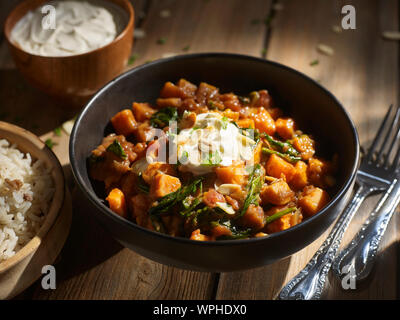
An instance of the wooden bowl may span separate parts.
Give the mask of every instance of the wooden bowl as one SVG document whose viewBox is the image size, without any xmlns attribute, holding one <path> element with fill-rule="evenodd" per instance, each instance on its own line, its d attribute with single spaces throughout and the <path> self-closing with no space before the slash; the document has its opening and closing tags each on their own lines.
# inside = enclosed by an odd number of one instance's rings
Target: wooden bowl
<svg viewBox="0 0 400 320">
<path fill-rule="evenodd" d="M 128 15 L 128 20 L 126 25 L 122 32 L 108 45 L 86 53 L 71 56 L 61 57 L 49 57 L 32 54 L 24 51 L 17 45 L 11 41 L 11 32 L 15 24 L 29 11 L 35 9 L 49 0 L 26 0 L 18 5 L 8 16 L 5 22 L 4 29 L 4 33 L 16 66 L 29 83 L 49 95 L 54 97 L 64 105 L 82 106 L 98 89 L 121 73 L 126 65 L 131 53 L 133 41 L 134 15 L 134 11 L 132 6 L 128 0 L 108 0 L 120 6 Z"/>
<path fill-rule="evenodd" d="M 50 207 L 42 226 L 36 236 L 32 239 L 12 257 L 0 263 L 0 299 L 5 299 L 10 298 L 18 294 L 28 287 L 41 276 L 41 271 L 43 266 L 52 264 L 59 253 L 66 240 L 68 234 L 71 221 L 71 202 L 69 194 L 65 184 L 62 168 L 57 158 L 51 150 L 35 135 L 19 127 L 0 121 L 0 139 L 6 139 L 11 143 L 15 143 L 20 151 L 25 153 L 29 152 L 33 159 L 39 159 L 43 161 L 47 167 L 52 168 L 51 173 L 54 181 L 55 191 Z"/>
</svg>

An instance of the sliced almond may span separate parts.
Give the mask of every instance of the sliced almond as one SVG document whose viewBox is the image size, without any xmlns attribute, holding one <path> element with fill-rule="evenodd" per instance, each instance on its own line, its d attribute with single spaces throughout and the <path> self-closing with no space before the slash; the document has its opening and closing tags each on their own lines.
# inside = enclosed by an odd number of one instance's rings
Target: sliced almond
<svg viewBox="0 0 400 320">
<path fill-rule="evenodd" d="M 137 39 L 142 39 L 146 37 L 146 33 L 145 30 L 138 28 L 137 27 L 134 31 L 134 38 Z"/>
<path fill-rule="evenodd" d="M 68 135 L 72 135 L 71 134 L 75 121 L 75 119 L 71 119 L 73 120 L 66 121 L 66 122 L 62 124 L 62 128 Z"/>
<path fill-rule="evenodd" d="M 331 47 L 325 44 L 318 44 L 317 46 L 317 50 L 322 53 L 326 55 L 331 56 L 334 54 L 334 49 Z"/>
<path fill-rule="evenodd" d="M 159 12 L 161 13 L 159 14 L 161 18 L 167 18 L 171 16 L 171 14 L 170 10 L 166 9 Z"/>
<path fill-rule="evenodd" d="M 178 54 L 171 52 L 166 52 L 168 53 L 164 53 L 162 56 L 162 58 L 167 58 L 176 56 Z"/>
<path fill-rule="evenodd" d="M 225 202 L 216 202 L 216 206 L 218 207 L 225 212 L 230 215 L 234 215 L 235 214 L 235 210 L 230 205 Z"/>
<path fill-rule="evenodd" d="M 241 190 L 241 186 L 237 184 L 221 184 L 220 186 L 216 187 L 216 191 L 224 195 L 229 195 L 236 192 Z"/>
<path fill-rule="evenodd" d="M 398 31 L 384 31 L 382 34 L 383 38 L 390 40 L 400 40 L 400 32 Z"/>
<path fill-rule="evenodd" d="M 339 34 L 340 33 L 342 33 L 343 29 L 338 25 L 333 25 L 332 27 L 332 31 Z"/>
</svg>

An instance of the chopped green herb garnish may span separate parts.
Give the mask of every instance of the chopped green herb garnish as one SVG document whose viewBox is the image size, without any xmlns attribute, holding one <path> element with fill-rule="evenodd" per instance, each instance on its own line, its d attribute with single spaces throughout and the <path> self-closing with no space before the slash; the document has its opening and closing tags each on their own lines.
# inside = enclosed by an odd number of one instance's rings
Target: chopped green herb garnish
<svg viewBox="0 0 400 320">
<path fill-rule="evenodd" d="M 288 208 L 280 211 L 266 218 L 265 222 L 268 224 L 282 217 L 283 216 L 288 214 L 296 210 L 296 208 L 294 207 L 290 208 Z"/>
<path fill-rule="evenodd" d="M 166 42 L 166 38 L 161 38 L 157 40 L 157 44 L 162 45 L 164 45 Z"/>
<path fill-rule="evenodd" d="M 217 105 L 212 101 L 210 99 L 208 102 L 208 107 L 211 109 L 217 109 Z"/>
<path fill-rule="evenodd" d="M 218 151 L 214 151 L 216 152 L 210 152 L 207 154 L 205 154 L 205 156 L 201 164 L 201 165 L 206 166 L 212 166 L 217 165 L 222 162 L 222 159 Z"/>
<path fill-rule="evenodd" d="M 319 61 L 320 60 L 316 59 L 310 62 L 310 66 L 315 66 L 319 64 Z"/>
<path fill-rule="evenodd" d="M 183 46 L 182 51 L 186 52 L 190 50 L 190 46 L 188 45 L 184 47 Z"/>
<path fill-rule="evenodd" d="M 61 136 L 61 128 L 59 127 L 54 129 L 54 134 L 57 136 Z"/>
<path fill-rule="evenodd" d="M 138 58 L 138 54 L 132 54 L 128 60 L 128 65 L 132 65 L 136 60 Z"/>
<path fill-rule="evenodd" d="M 128 157 L 121 145 L 117 139 L 115 139 L 113 143 L 108 146 L 106 150 L 113 153 L 122 159 L 127 159 Z"/>
<path fill-rule="evenodd" d="M 223 116 L 221 120 L 222 124 L 222 129 L 226 130 L 229 122 L 229 118 L 228 118 L 225 116 Z"/>
<path fill-rule="evenodd" d="M 267 54 L 267 49 L 265 48 L 264 47 L 261 51 L 261 55 L 264 56 Z"/>
<path fill-rule="evenodd" d="M 57 144 L 53 142 L 52 139 L 51 140 L 50 138 L 46 140 L 45 143 L 48 148 L 52 149 L 52 148 Z"/>
<path fill-rule="evenodd" d="M 178 119 L 178 113 L 177 108 L 173 107 L 165 107 L 167 108 L 163 108 L 151 116 L 150 123 L 153 127 L 158 128 L 163 128 L 167 126 L 168 126 L 170 121 L 177 121 Z"/>
<path fill-rule="evenodd" d="M 267 27 L 268 26 L 270 25 L 273 18 L 272 15 L 267 16 L 264 20 L 264 23 Z"/>
</svg>

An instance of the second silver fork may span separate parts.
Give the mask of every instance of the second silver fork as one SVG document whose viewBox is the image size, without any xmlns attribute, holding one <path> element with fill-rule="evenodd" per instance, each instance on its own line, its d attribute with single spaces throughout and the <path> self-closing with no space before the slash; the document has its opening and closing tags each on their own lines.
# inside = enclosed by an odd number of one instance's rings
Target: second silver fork
<svg viewBox="0 0 400 320">
<path fill-rule="evenodd" d="M 356 182 L 359 186 L 352 200 L 341 215 L 327 238 L 302 271 L 289 281 L 288 283 L 281 291 L 278 298 L 283 300 L 290 299 L 320 299 L 324 288 L 328 273 L 334 260 L 342 240 L 344 234 L 347 229 L 350 222 L 364 200 L 369 195 L 374 192 L 387 190 L 391 183 L 396 166 L 382 166 L 382 163 L 388 164 L 389 154 L 385 156 L 383 154 L 391 133 L 397 127 L 399 133 L 399 129 L 400 110 L 398 106 L 393 114 L 393 106 L 391 106 L 388 111 L 369 150 L 367 155 L 363 159 L 356 177 Z M 397 151 L 394 163 L 398 162 L 400 155 Z M 395 141 L 391 140 L 389 150 L 393 148 Z"/>
</svg>

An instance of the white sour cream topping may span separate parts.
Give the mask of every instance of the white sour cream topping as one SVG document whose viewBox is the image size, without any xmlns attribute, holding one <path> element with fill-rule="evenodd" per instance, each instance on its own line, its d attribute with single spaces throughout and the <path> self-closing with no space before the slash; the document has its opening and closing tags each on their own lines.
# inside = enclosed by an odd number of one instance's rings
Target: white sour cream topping
<svg viewBox="0 0 400 320">
<path fill-rule="evenodd" d="M 45 29 L 42 25 L 42 20 L 46 19 L 46 15 L 41 12 L 42 6 L 33 11 L 28 12 L 14 27 L 11 34 L 11 40 L 18 45 L 23 50 L 30 53 L 43 56 L 67 56 L 80 54 L 91 51 L 104 46 L 108 44 L 114 40 L 118 33 L 118 27 L 113 15 L 109 9 L 104 6 L 98 6 L 96 0 L 96 5 L 88 2 L 78 1 L 52 1 L 45 4 L 54 6 L 56 14 L 55 25 L 55 29 Z"/>
<path fill-rule="evenodd" d="M 196 175 L 206 174 L 212 172 L 214 167 L 221 166 L 230 166 L 233 161 L 248 161 L 252 159 L 255 142 L 254 140 L 241 134 L 239 128 L 219 114 L 211 112 L 197 115 L 194 127 L 187 129 L 181 130 L 174 140 L 176 141 L 179 161 L 181 163 L 180 170 L 185 171 L 189 171 Z"/>
</svg>

